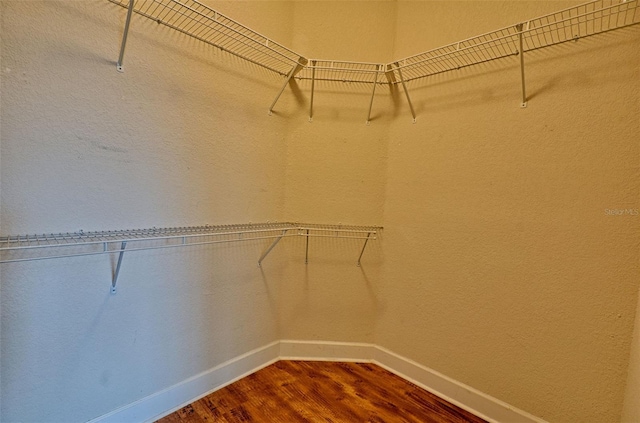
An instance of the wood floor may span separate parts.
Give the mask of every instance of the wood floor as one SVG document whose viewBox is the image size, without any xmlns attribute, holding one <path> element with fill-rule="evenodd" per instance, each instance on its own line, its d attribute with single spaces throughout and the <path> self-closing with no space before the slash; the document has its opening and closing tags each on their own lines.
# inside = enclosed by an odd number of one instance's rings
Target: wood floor
<svg viewBox="0 0 640 423">
<path fill-rule="evenodd" d="M 303 422 L 368 423 L 441 423 L 486 422 L 389 372 L 373 364 L 296 361 L 279 361 L 261 370 L 207 396 L 157 421 L 161 423 L 208 422 L 235 423 L 244 422 L 293 423 Z"/>
</svg>

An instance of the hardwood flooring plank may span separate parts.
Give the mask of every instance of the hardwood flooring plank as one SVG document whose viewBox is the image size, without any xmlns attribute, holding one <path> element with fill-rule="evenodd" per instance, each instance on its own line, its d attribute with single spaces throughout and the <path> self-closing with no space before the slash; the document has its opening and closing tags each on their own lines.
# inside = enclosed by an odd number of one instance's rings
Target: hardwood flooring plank
<svg viewBox="0 0 640 423">
<path fill-rule="evenodd" d="M 363 363 L 310 362 L 306 361 L 278 361 L 185 407 L 157 422 L 162 423 L 253 423 L 257 422 L 272 423 L 486 423 L 483 419 L 455 406 L 384 369 L 374 364 Z"/>
</svg>

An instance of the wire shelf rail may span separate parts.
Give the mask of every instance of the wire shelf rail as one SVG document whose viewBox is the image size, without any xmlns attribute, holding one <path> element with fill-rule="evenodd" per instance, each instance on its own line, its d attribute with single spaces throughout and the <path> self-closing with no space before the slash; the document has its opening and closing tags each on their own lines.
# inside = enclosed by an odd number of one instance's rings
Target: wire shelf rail
<svg viewBox="0 0 640 423">
<path fill-rule="evenodd" d="M 409 81 L 498 59 L 520 54 L 519 35 L 523 34 L 524 52 L 551 46 L 589 36 L 640 23 L 640 15 L 637 11 L 638 7 L 638 0 L 596 0 L 501 29 L 401 59 L 392 63 L 396 77 L 400 78 L 398 69 L 404 73 L 404 81 Z"/>
<path fill-rule="evenodd" d="M 376 86 L 380 84 L 402 84 L 415 123 L 416 115 L 408 90 L 407 82 L 512 56 L 519 56 L 522 80 L 522 108 L 527 106 L 524 53 L 626 27 L 640 23 L 639 0 L 595 0 L 500 29 L 400 59 L 386 64 L 314 59 L 310 60 L 214 10 L 194 0 L 108 0 L 128 10 L 117 69 L 121 70 L 132 11 L 148 18 L 285 77 L 285 82 L 269 108 L 271 114 L 279 98 L 292 78 L 311 81 L 309 121 L 313 121 L 313 103 L 316 82 L 370 83 L 372 92 L 366 123 L 369 124 Z"/>
<path fill-rule="evenodd" d="M 198 40 L 218 48 L 228 53 L 281 75 L 287 75 L 291 68 L 301 62 L 305 62 L 301 55 L 257 32 L 195 0 L 130 0 L 108 0 L 113 3 L 133 11 L 138 14 Z M 127 25 L 119 62 L 119 70 L 122 70 L 122 61 L 126 39 Z M 127 22 L 131 21 L 129 15 Z"/>
<path fill-rule="evenodd" d="M 0 237 L 0 264 L 107 254 L 119 254 L 116 270 L 113 276 L 111 289 L 114 294 L 124 252 L 128 252 L 244 241 L 273 240 L 258 261 L 259 267 L 266 257 L 282 238 L 302 236 L 306 238 L 306 248 L 305 263 L 308 262 L 308 238 L 321 237 L 364 240 L 364 244 L 356 265 L 360 266 L 363 253 L 368 241 L 377 239 L 377 235 L 382 228 L 373 226 L 357 226 L 284 223 L 266 223 L 160 228 L 90 232 L 20 235 Z"/>
</svg>

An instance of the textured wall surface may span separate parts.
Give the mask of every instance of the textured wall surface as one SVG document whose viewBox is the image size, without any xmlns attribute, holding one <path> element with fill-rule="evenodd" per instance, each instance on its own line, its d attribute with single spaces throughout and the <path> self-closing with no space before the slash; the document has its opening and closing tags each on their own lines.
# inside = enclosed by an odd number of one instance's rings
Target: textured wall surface
<svg viewBox="0 0 640 423">
<path fill-rule="evenodd" d="M 529 106 L 519 109 L 520 77 L 517 59 L 495 62 L 409 84 L 419 121 L 411 126 L 409 109 L 404 106 L 404 118 L 393 121 L 389 134 L 388 176 L 385 207 L 385 246 L 377 343 L 551 422 L 614 422 L 620 420 L 640 271 L 639 262 L 640 217 L 636 215 L 606 215 L 606 209 L 639 209 L 640 57 L 638 27 L 525 55 Z M 447 34 L 451 41 L 522 20 L 530 10 L 538 14 L 564 7 L 556 2 L 481 3 L 455 2 L 399 2 L 396 46 L 406 46 L 421 32 L 424 41 Z M 460 15 L 466 25 L 450 25 Z M 411 52 L 396 50 L 400 56 Z"/>
<path fill-rule="evenodd" d="M 384 87 L 379 87 L 374 101 L 371 125 L 365 125 L 371 94 L 371 87 L 365 84 L 332 83 L 319 81 L 315 86 L 313 122 L 308 122 L 311 81 L 301 81 L 294 85 L 277 109 L 288 118 L 287 167 L 285 197 L 285 215 L 292 220 L 335 224 L 382 225 L 386 171 L 387 139 L 391 105 Z M 363 259 L 365 266 L 358 268 L 356 263 L 363 241 L 310 239 L 309 266 L 304 265 L 305 242 L 301 237 L 296 245 L 291 245 L 290 262 L 283 280 L 281 304 L 283 338 L 364 342 L 373 342 L 373 329 L 379 305 L 375 290 L 378 284 L 382 244 L 377 242 L 369 243 Z M 292 48 L 311 58 L 384 62 L 390 59 L 393 48 L 395 3 L 387 1 L 363 2 L 302 1 L 294 3 Z"/>
<path fill-rule="evenodd" d="M 267 116 L 267 107 L 281 83 L 280 78 L 258 70 L 149 21 L 134 18 L 125 56 L 125 73 L 117 73 L 115 66 L 126 11 L 105 1 L 2 1 L 1 225 L 3 234 L 253 222 L 281 219 L 284 205 L 286 121 Z M 277 291 L 282 271 L 275 249 L 261 271 L 255 263 L 269 241 L 126 253 L 115 296 L 108 294 L 115 257 L 92 257 L 2 265 L 2 421 L 86 421 L 159 391 L 257 347 L 279 339 Z M 291 10 L 286 3 L 253 4 L 248 19 L 258 28 L 287 43 L 290 29 L 278 23 Z M 242 12 L 247 4 L 220 4 L 224 10 Z"/>
<path fill-rule="evenodd" d="M 636 27 L 526 55 L 530 107 L 521 110 L 518 59 L 490 63 L 409 84 L 419 121 L 414 126 L 402 92 L 382 87 L 376 93 L 371 124 L 365 125 L 371 87 L 340 83 L 316 85 L 313 123 L 308 122 L 310 83 L 298 81 L 285 91 L 271 117 L 265 113 L 283 80 L 150 22 L 135 18 L 127 47 L 124 75 L 114 71 L 126 12 L 105 1 L 1 1 L 0 230 L 2 234 L 290 220 L 329 223 L 384 225 L 383 242 L 368 244 L 361 269 L 355 266 L 362 241 L 310 239 L 308 266 L 303 237 L 290 240 L 275 248 L 260 270 L 254 263 L 266 246 L 258 242 L 126 254 L 115 297 L 108 293 L 114 258 L 93 257 L 1 266 L 1 421 L 85 421 L 159 391 L 274 339 L 374 342 L 551 422 L 620 421 L 638 293 L 640 216 L 606 214 L 605 209 L 639 209 L 640 28 Z M 577 2 L 238 1 L 210 3 L 222 12 L 309 57 L 385 62 L 562 8 Z"/>
</svg>

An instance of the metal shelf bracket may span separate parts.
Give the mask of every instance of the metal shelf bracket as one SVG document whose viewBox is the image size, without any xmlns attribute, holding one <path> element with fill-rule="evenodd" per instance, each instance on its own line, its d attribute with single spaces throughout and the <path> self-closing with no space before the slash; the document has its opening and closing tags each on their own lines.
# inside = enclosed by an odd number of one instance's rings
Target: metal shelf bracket
<svg viewBox="0 0 640 423">
<path fill-rule="evenodd" d="M 128 7 L 126 19 L 121 46 L 119 57 L 116 68 L 120 72 L 124 72 L 123 63 L 125 49 L 131 20 L 132 14 L 134 7 L 134 0 L 129 0 L 129 5 Z"/>
<path fill-rule="evenodd" d="M 280 90 L 273 101 L 269 109 L 269 115 L 272 115 L 272 112 L 275 105 L 284 91 L 286 87 L 295 75 L 299 72 L 305 67 L 308 61 L 305 57 L 300 57 L 297 64 L 293 66 Z"/>
<path fill-rule="evenodd" d="M 312 73 L 311 86 L 310 105 L 309 118 L 309 122 L 312 122 L 313 118 L 313 110 L 314 94 L 315 84 L 316 66 L 316 62 L 317 61 L 313 60 L 311 61 L 312 65 Z"/>
<path fill-rule="evenodd" d="M 366 123 L 368 126 L 370 123 L 371 113 L 375 94 L 376 88 L 378 81 L 378 79 L 380 67 L 381 66 L 377 65 L 376 68 L 377 71 L 374 78 L 373 85 L 372 94 L 370 102 L 369 107 Z"/>
<path fill-rule="evenodd" d="M 264 259 L 278 243 L 286 234 L 288 230 L 289 229 L 284 229 L 279 237 L 277 237 L 259 259 L 258 262 L 258 267 L 261 267 L 261 264 Z"/>
<path fill-rule="evenodd" d="M 365 240 L 360 254 L 357 262 L 357 266 L 360 267 L 361 267 L 361 259 L 362 257 L 368 242 L 370 238 L 371 233 L 367 233 L 367 236 Z"/>
<path fill-rule="evenodd" d="M 118 259 L 116 268 L 113 276 L 111 290 L 110 289 L 111 294 L 115 294 L 116 292 L 116 287 L 118 278 L 122 263 L 123 257 L 127 243 L 127 241 L 122 241 Z"/>
<path fill-rule="evenodd" d="M 522 97 L 521 108 L 527 108 L 527 101 L 525 83 L 525 73 L 523 41 L 523 31 L 525 30 L 523 22 L 516 25 L 516 29 L 518 33 L 519 47 L 518 53 L 520 57 L 521 82 L 522 90 Z M 526 30 L 529 30 L 529 22 L 527 22 Z"/>
<path fill-rule="evenodd" d="M 398 62 L 395 62 L 396 69 L 405 93 L 410 109 L 413 119 L 413 123 L 416 123 L 416 114 L 409 94 L 405 81 L 403 77 L 402 71 Z"/>
</svg>

